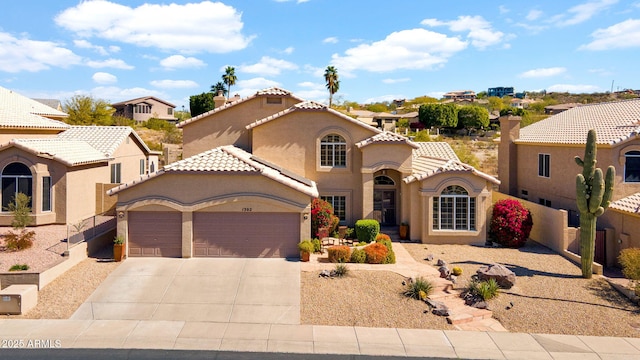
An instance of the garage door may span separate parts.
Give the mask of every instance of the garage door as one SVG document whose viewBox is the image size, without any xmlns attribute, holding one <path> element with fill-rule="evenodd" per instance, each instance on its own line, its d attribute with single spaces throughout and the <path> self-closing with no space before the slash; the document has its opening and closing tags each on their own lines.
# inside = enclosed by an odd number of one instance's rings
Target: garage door
<svg viewBox="0 0 640 360">
<path fill-rule="evenodd" d="M 297 245 L 300 238 L 300 213 L 227 213 L 195 212 L 193 218 L 194 256 L 201 257 L 246 257 L 250 258 L 265 257 L 299 257 L 299 252 Z"/>
<path fill-rule="evenodd" d="M 182 241 L 181 237 L 182 229 L 182 216 L 180 212 L 129 212 L 128 217 L 129 239 L 129 256 L 134 257 L 138 257 L 142 256 L 147 257 L 159 256 L 166 257 L 182 257 Z"/>
</svg>

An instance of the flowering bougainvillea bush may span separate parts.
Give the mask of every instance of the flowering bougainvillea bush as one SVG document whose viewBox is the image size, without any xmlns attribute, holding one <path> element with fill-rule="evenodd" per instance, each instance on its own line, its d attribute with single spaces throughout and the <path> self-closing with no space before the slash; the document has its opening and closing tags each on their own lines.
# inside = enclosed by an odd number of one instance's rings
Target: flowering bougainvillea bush
<svg viewBox="0 0 640 360">
<path fill-rule="evenodd" d="M 490 226 L 489 233 L 490 238 L 495 242 L 506 247 L 518 248 L 523 246 L 528 238 L 532 228 L 533 224 L 532 218 L 529 210 L 524 207 L 519 201 L 511 199 L 505 199 L 499 201 L 494 204 Z"/>
<path fill-rule="evenodd" d="M 328 234 L 332 233 L 335 228 L 339 222 L 339 218 L 334 215 L 334 210 L 330 203 L 324 200 L 316 198 L 312 201 L 311 208 L 311 216 L 312 234 L 316 237 L 320 237 L 319 233 L 319 229 L 323 228 L 327 228 Z"/>
</svg>

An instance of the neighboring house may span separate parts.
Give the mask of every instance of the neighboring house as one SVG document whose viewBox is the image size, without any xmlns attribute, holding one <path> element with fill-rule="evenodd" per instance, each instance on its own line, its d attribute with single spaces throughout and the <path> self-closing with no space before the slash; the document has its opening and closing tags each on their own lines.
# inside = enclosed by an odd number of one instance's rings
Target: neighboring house
<svg viewBox="0 0 640 360">
<path fill-rule="evenodd" d="M 501 98 L 505 96 L 514 96 L 515 92 L 515 91 L 514 87 L 495 87 L 493 88 L 488 88 L 487 95 L 487 97 L 499 97 Z"/>
<path fill-rule="evenodd" d="M 500 181 L 460 162 L 446 143 L 415 144 L 402 136 L 383 131 L 318 103 L 303 100 L 282 89 L 270 88 L 245 98 L 224 104 L 209 112 L 180 123 L 183 132 L 185 159 L 166 166 L 158 172 L 112 189 L 109 194 L 118 196 L 118 233 L 126 237 L 129 256 L 181 256 L 298 257 L 297 242 L 311 237 L 311 200 L 318 196 L 332 204 L 341 224 L 352 226 L 359 219 L 376 218 L 385 226 L 396 226 L 402 222 L 409 222 L 411 239 L 436 243 L 483 243 L 486 239 L 486 213 L 491 204 L 491 188 Z"/>
<path fill-rule="evenodd" d="M 116 110 L 113 116 L 120 116 L 140 122 L 148 121 L 151 118 L 155 118 L 174 122 L 178 120 L 174 115 L 174 111 L 175 105 L 168 102 L 152 96 L 148 96 L 115 103 L 110 105 Z"/>
<path fill-rule="evenodd" d="M 640 99 L 586 105 L 575 107 L 541 121 L 520 129 L 520 118 L 513 116 L 501 117 L 502 136 L 499 151 L 499 165 L 500 191 L 515 196 L 555 208 L 568 210 L 571 215 L 577 215 L 575 177 L 583 170 L 574 161 L 575 156 L 583 157 L 588 129 L 595 129 L 597 134 L 598 152 L 597 166 L 605 171 L 610 164 L 616 168 L 613 202 L 604 215 L 598 218 L 598 228 L 615 228 L 615 243 L 607 244 L 608 258 L 614 259 L 621 249 L 628 247 L 640 247 Z"/>
<path fill-rule="evenodd" d="M 63 110 L 61 101 L 57 99 L 32 99 L 43 104 L 59 111 L 62 112 Z"/>
<path fill-rule="evenodd" d="M 575 103 L 568 103 L 564 104 L 550 105 L 544 108 L 545 112 L 545 114 L 549 115 L 553 115 L 558 114 L 562 112 L 582 105 L 583 104 Z"/>
<path fill-rule="evenodd" d="M 511 106 L 517 108 L 526 109 L 530 106 L 529 105 L 535 102 L 535 100 L 528 99 L 514 98 L 510 101 Z"/>
<path fill-rule="evenodd" d="M 456 101 L 461 101 L 465 100 L 473 102 L 476 98 L 476 94 L 474 91 L 470 90 L 461 90 L 459 91 L 453 91 L 445 93 L 443 96 L 444 99 Z"/>
</svg>

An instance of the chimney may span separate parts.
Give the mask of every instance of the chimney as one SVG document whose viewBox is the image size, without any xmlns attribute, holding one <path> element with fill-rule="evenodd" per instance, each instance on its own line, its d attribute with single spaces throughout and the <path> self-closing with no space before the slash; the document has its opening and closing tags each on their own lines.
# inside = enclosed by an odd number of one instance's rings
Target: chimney
<svg viewBox="0 0 640 360">
<path fill-rule="evenodd" d="M 517 169 L 518 165 L 517 158 L 517 146 L 514 142 L 519 139 L 520 123 L 522 118 L 519 116 L 513 116 L 510 111 L 509 114 L 500 117 L 500 125 L 501 133 L 498 156 L 498 177 L 501 182 L 499 189 L 500 192 L 514 196 L 517 196 Z"/>
<path fill-rule="evenodd" d="M 217 94 L 218 95 L 215 95 L 213 99 L 214 101 L 214 108 L 216 108 L 220 107 L 224 105 L 226 101 L 226 99 L 223 94 L 223 90 L 219 90 Z"/>
</svg>

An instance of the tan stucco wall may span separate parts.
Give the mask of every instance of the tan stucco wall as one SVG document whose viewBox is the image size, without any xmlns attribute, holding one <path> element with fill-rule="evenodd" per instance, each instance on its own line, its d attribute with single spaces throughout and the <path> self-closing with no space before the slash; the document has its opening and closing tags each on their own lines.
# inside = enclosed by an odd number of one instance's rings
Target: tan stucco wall
<svg viewBox="0 0 640 360">
<path fill-rule="evenodd" d="M 140 178 L 140 160 L 145 160 L 145 169 L 146 167 L 146 155 L 138 142 L 130 135 L 118 148 L 113 155 L 115 159 L 110 161 L 109 165 L 116 163 L 121 163 L 121 183 L 127 183 Z M 109 177 L 100 182 L 106 183 L 110 183 L 110 171 L 109 173 Z"/>
<path fill-rule="evenodd" d="M 282 104 L 267 104 L 267 96 L 258 96 L 239 103 L 205 118 L 186 124 L 182 127 L 183 131 L 183 159 L 216 147 L 226 145 L 234 145 L 247 151 L 251 151 L 251 140 L 248 131 L 245 127 L 255 121 L 261 119 L 288 108 L 300 101 L 290 97 L 283 97 Z"/>
<path fill-rule="evenodd" d="M 608 264 L 616 264 L 618 255 L 622 249 L 634 247 L 640 249 L 640 216 L 609 209 L 598 219 L 598 228 L 605 227 L 612 228 L 614 232 L 613 236 L 611 240 L 607 239 L 607 260 Z"/>
<path fill-rule="evenodd" d="M 103 163 L 99 165 L 69 168 L 66 176 L 67 190 L 66 199 L 67 213 L 66 224 L 74 224 L 85 218 L 95 215 L 96 205 L 96 183 L 102 183 L 109 182 L 110 172 L 110 167 Z"/>
</svg>

